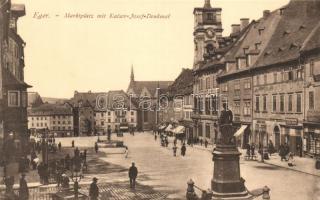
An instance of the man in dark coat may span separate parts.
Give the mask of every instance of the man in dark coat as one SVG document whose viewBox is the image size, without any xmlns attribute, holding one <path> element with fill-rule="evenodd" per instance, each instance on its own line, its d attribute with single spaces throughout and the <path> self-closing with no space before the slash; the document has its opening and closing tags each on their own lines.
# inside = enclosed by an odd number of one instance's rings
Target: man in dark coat
<svg viewBox="0 0 320 200">
<path fill-rule="evenodd" d="M 95 176 L 93 179 L 93 182 L 91 183 L 89 192 L 90 200 L 97 200 L 99 195 L 99 189 L 97 185 L 97 182 L 98 180 Z"/>
<path fill-rule="evenodd" d="M 21 176 L 20 182 L 19 185 L 19 200 L 28 200 L 29 198 L 29 192 L 26 180 L 25 179 L 25 175 L 24 172 Z"/>
<path fill-rule="evenodd" d="M 136 167 L 135 168 L 135 163 L 133 162 L 131 167 L 129 169 L 129 175 L 130 183 L 130 187 L 134 189 L 135 187 L 136 178 L 138 174 L 138 171 Z"/>
<path fill-rule="evenodd" d="M 186 147 L 184 142 L 181 148 L 181 155 L 184 156 L 185 156 L 186 151 Z"/>
</svg>

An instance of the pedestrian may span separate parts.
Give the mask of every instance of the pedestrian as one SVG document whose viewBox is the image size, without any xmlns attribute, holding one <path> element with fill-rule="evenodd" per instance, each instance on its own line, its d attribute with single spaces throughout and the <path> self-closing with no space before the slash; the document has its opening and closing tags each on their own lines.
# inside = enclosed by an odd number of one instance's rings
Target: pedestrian
<svg viewBox="0 0 320 200">
<path fill-rule="evenodd" d="M 246 145 L 246 158 L 250 158 L 251 147 L 249 143 Z"/>
<path fill-rule="evenodd" d="M 23 173 L 22 172 L 19 184 L 19 200 L 28 200 L 29 198 L 29 192 L 26 180 L 25 181 L 25 176 L 27 176 Z"/>
<path fill-rule="evenodd" d="M 297 145 L 296 149 L 299 156 L 300 157 L 302 157 L 302 149 L 300 144 L 297 144 Z"/>
<path fill-rule="evenodd" d="M 128 155 L 129 151 L 127 145 L 125 148 L 125 158 L 128 158 Z"/>
<path fill-rule="evenodd" d="M 60 141 L 58 144 L 58 148 L 61 153 L 61 148 L 62 146 Z"/>
<path fill-rule="evenodd" d="M 253 160 L 255 156 L 255 145 L 253 142 L 250 148 L 251 150 L 251 159 Z"/>
<path fill-rule="evenodd" d="M 270 155 L 271 156 L 275 151 L 275 150 L 272 140 L 269 140 L 268 147 L 268 151 Z"/>
<path fill-rule="evenodd" d="M 72 149 L 74 146 L 74 140 L 72 140 L 72 144 L 71 142 L 72 145 Z"/>
<path fill-rule="evenodd" d="M 177 148 L 176 144 L 175 146 L 174 144 L 173 151 L 173 156 L 176 156 Z"/>
<path fill-rule="evenodd" d="M 76 158 L 80 157 L 80 152 L 77 146 L 74 151 L 74 157 L 78 157 Z"/>
<path fill-rule="evenodd" d="M 177 144 L 177 138 L 175 138 L 173 142 L 174 142 L 174 146 L 178 145 Z"/>
<path fill-rule="evenodd" d="M 96 141 L 94 148 L 95 148 L 95 152 L 98 153 L 98 149 L 99 149 L 97 142 Z"/>
<path fill-rule="evenodd" d="M 129 169 L 129 174 L 130 184 L 130 188 L 135 189 L 136 177 L 137 179 L 138 172 L 137 167 L 136 167 L 134 162 L 132 162 L 132 165 Z"/>
<path fill-rule="evenodd" d="M 286 160 L 286 156 L 285 158 L 286 155 L 285 152 L 285 148 L 283 144 L 281 144 L 279 148 L 279 153 L 281 160 L 281 161 Z"/>
<path fill-rule="evenodd" d="M 186 147 L 184 142 L 181 148 L 181 155 L 184 156 L 185 156 L 186 152 Z"/>
<path fill-rule="evenodd" d="M 97 200 L 99 195 L 99 189 L 97 185 L 97 183 L 98 179 L 95 177 L 94 176 L 92 183 L 90 185 L 89 194 L 90 200 Z"/>
<path fill-rule="evenodd" d="M 208 141 L 206 140 L 205 140 L 205 147 L 206 149 L 208 145 Z"/>
<path fill-rule="evenodd" d="M 290 152 L 288 158 L 288 166 L 291 167 L 295 166 L 295 162 L 293 153 Z"/>
<path fill-rule="evenodd" d="M 154 138 L 156 142 L 157 139 L 157 135 L 155 133 Z"/>
<path fill-rule="evenodd" d="M 201 140 L 200 138 L 200 144 L 202 147 L 203 142 L 202 138 Z"/>
</svg>

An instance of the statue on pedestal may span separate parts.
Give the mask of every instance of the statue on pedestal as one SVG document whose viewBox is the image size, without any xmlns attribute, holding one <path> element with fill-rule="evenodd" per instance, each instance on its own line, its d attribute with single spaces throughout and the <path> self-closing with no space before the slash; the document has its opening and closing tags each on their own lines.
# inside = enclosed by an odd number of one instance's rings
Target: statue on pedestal
<svg viewBox="0 0 320 200">
<path fill-rule="evenodd" d="M 219 143 L 222 144 L 232 144 L 234 143 L 233 136 L 233 129 L 232 125 L 233 119 L 233 115 L 232 111 L 227 109 L 227 104 L 225 103 L 223 103 L 223 109 L 221 112 L 219 120 L 220 135 L 219 139 Z"/>
</svg>

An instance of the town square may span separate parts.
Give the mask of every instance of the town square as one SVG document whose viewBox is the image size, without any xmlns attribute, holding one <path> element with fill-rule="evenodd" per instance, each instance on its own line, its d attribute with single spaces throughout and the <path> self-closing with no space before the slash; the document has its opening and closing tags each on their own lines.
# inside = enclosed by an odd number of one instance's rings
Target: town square
<svg viewBox="0 0 320 200">
<path fill-rule="evenodd" d="M 117 200 L 183 200 L 242 200 L 246 199 L 277 200 L 320 200 L 320 0 L 263 0 L 259 2 L 236 0 L 192 0 L 184 2 L 175 0 L 171 2 L 156 0 L 148 2 L 141 0 L 98 1 L 72 0 L 29 0 L 0 0 L 0 200 L 60 200 L 64 199 Z"/>
</svg>

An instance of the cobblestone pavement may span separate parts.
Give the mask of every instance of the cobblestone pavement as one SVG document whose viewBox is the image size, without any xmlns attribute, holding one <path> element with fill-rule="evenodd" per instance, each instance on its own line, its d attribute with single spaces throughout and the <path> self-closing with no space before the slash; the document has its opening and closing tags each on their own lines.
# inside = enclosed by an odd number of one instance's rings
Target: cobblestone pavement
<svg viewBox="0 0 320 200">
<path fill-rule="evenodd" d="M 128 182 L 116 182 L 114 183 L 103 183 L 99 184 L 100 195 L 98 199 L 105 200 L 161 200 L 166 199 L 166 194 L 158 192 L 154 190 L 150 187 L 139 184 L 137 184 L 135 190 L 130 189 Z M 39 187 L 30 188 L 29 191 L 30 195 L 29 200 L 47 200 L 52 199 L 50 196 L 58 191 L 57 187 L 53 186 L 43 186 Z M 88 196 L 89 184 L 80 185 L 81 188 L 79 192 Z M 17 190 L 15 192 L 18 196 Z M 3 195 L 3 191 L 1 194 L 0 195 Z"/>
</svg>

